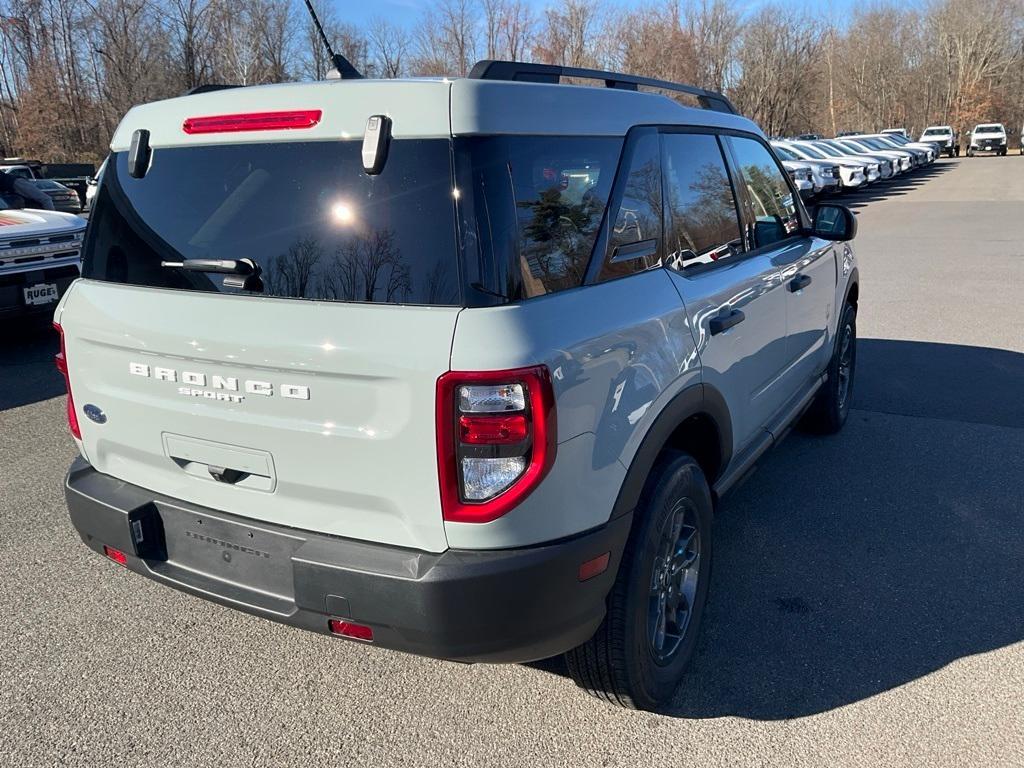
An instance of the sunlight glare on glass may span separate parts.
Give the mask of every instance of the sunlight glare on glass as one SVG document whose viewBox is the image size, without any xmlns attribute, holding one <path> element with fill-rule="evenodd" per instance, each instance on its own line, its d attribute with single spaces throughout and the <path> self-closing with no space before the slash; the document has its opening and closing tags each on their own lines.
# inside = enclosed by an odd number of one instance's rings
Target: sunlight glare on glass
<svg viewBox="0 0 1024 768">
<path fill-rule="evenodd" d="M 337 201 L 331 207 L 331 214 L 335 223 L 344 226 L 351 225 L 355 219 L 355 213 L 351 205 L 344 201 Z"/>
</svg>

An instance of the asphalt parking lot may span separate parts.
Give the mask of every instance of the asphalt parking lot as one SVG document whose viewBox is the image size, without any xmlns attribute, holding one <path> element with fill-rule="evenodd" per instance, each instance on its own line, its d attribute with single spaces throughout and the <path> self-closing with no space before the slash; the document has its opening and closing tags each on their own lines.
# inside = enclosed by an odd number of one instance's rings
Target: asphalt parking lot
<svg viewBox="0 0 1024 768">
<path fill-rule="evenodd" d="M 65 514 L 60 480 L 75 451 L 66 431 L 62 382 L 53 368 L 51 334 L 19 326 L 0 330 L 0 543 L 0 765 L 495 765 L 638 766 L 792 765 L 807 766 L 952 765 L 1021 766 L 1024 762 L 1024 264 L 1024 157 L 942 160 L 916 176 L 849 197 L 861 221 L 857 245 L 862 279 L 855 409 L 843 434 L 829 438 L 793 435 L 728 500 L 716 523 L 716 560 L 708 612 L 695 661 L 668 715 L 614 710 L 579 693 L 557 661 L 525 666 L 459 666 L 365 647 L 272 624 L 165 589 L 92 554 L 78 540 Z"/>
</svg>

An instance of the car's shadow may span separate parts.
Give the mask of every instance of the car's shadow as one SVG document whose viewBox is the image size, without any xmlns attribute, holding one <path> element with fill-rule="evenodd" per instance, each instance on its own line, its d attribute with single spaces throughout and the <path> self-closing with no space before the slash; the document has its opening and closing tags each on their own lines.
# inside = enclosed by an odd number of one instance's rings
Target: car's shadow
<svg viewBox="0 0 1024 768">
<path fill-rule="evenodd" d="M 65 388 L 62 378 L 54 366 L 54 356 L 58 351 L 58 338 L 47 317 L 3 321 L 3 331 L 0 335 L 0 411 L 37 402 L 64 394 Z"/>
<path fill-rule="evenodd" d="M 962 658 L 998 649 L 1024 640 L 1024 362 L 1024 353 L 955 345 L 864 339 L 860 343 L 854 409 L 843 433 L 832 437 L 793 436 L 768 456 L 754 476 L 726 500 L 716 520 L 715 557 L 711 596 L 698 649 L 668 714 L 691 719 L 731 715 L 772 721 L 810 715 L 857 702 L 918 679 Z M 564 674 L 562 663 L 551 659 L 539 668 Z"/>
<path fill-rule="evenodd" d="M 892 179 L 879 181 L 863 189 L 823 197 L 822 202 L 835 202 L 843 204 L 855 211 L 874 202 L 904 195 L 956 167 L 956 162 L 940 160 L 927 167 L 915 169 L 909 173 Z M 808 208 L 813 208 L 817 203 L 812 203 Z"/>
</svg>

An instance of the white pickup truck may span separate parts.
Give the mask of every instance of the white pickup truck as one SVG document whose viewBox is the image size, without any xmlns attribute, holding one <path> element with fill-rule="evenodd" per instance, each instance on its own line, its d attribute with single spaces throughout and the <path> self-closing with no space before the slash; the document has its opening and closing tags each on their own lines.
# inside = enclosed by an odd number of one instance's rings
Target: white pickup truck
<svg viewBox="0 0 1024 768">
<path fill-rule="evenodd" d="M 81 251 L 86 222 L 81 217 L 61 212 L 14 208 L 6 198 L 0 196 L 0 319 L 35 313 L 49 314 L 72 281 L 80 275 Z"/>
</svg>

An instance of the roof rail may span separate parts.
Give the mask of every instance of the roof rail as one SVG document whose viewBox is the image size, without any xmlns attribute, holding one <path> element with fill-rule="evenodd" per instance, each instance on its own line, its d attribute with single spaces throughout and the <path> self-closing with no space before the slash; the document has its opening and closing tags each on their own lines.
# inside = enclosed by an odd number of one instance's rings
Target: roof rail
<svg viewBox="0 0 1024 768">
<path fill-rule="evenodd" d="M 605 87 L 635 91 L 641 86 L 685 93 L 695 96 L 701 108 L 725 113 L 738 114 L 735 108 L 723 94 L 689 85 L 608 71 L 564 66 L 510 61 L 482 60 L 475 64 L 468 76 L 472 79 L 513 81 L 558 84 L 563 76 L 604 81 Z"/>
</svg>

